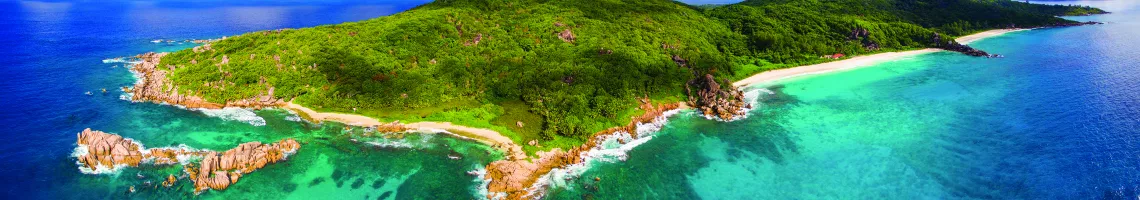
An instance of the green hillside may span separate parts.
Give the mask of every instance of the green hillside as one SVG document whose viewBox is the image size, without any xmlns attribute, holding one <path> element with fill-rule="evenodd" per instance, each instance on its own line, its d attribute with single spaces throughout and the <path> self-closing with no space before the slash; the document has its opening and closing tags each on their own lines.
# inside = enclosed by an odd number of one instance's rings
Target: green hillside
<svg viewBox="0 0 1140 200">
<path fill-rule="evenodd" d="M 625 123 L 640 112 L 636 110 L 638 97 L 671 102 L 685 100 L 684 85 L 695 73 L 737 79 L 765 70 L 826 61 L 819 55 L 841 53 L 849 55 L 932 47 L 934 32 L 955 36 L 1008 25 L 1035 26 L 1067 21 L 1051 16 L 1096 13 L 1092 8 L 1043 6 L 997 0 L 989 1 L 816 0 L 750 1 L 734 5 L 700 8 L 668 0 L 489 0 L 457 1 L 437 1 L 397 14 L 363 21 L 301 29 L 252 32 L 211 43 L 210 50 L 182 50 L 165 57 L 160 66 L 174 66 L 171 78 L 184 94 L 196 94 L 214 102 L 226 102 L 262 94 L 273 86 L 273 95 L 319 110 L 361 114 L 387 121 L 447 121 L 463 125 L 494 129 L 521 143 L 536 139 L 547 148 L 577 145 L 590 134 Z M 852 35 L 853 31 L 866 29 L 866 33 Z"/>
</svg>

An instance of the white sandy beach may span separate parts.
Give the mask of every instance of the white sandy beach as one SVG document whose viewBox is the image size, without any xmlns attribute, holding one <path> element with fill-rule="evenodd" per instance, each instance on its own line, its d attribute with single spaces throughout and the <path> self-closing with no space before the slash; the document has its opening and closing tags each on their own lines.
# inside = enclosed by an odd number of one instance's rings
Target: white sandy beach
<svg viewBox="0 0 1140 200">
<path fill-rule="evenodd" d="M 516 154 L 522 153 L 521 148 L 510 139 L 493 130 L 469 127 L 457 125 L 447 122 L 415 122 L 417 123 L 402 124 L 407 128 L 425 131 L 444 130 L 458 135 L 457 131 L 466 134 L 461 136 L 470 137 L 475 140 L 494 146 L 499 146 Z M 319 112 L 313 110 L 291 102 L 289 102 L 284 108 L 307 115 L 309 119 L 317 122 L 326 121 L 334 121 L 355 126 L 374 126 L 389 125 L 390 123 L 381 122 L 373 118 L 361 115 L 337 113 Z"/>
<path fill-rule="evenodd" d="M 859 56 L 854 57 L 847 59 L 812 65 L 781 69 L 763 72 L 749 77 L 733 83 L 737 87 L 743 87 L 761 83 L 766 83 L 791 78 L 808 75 L 818 74 L 848 70 L 868 66 L 887 61 L 934 52 L 942 51 L 941 49 L 931 48 L 926 49 L 897 52 L 890 52 Z M 956 41 L 962 44 L 967 44 L 982 39 L 1001 35 L 1006 33 L 1024 30 L 1027 29 L 996 29 L 957 38 Z"/>
</svg>

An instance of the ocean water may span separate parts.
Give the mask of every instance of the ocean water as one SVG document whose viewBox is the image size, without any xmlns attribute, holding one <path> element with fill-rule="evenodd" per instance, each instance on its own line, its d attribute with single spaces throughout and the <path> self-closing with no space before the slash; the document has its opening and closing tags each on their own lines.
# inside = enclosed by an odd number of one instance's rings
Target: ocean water
<svg viewBox="0 0 1140 200">
<path fill-rule="evenodd" d="M 468 199 L 479 194 L 477 178 L 467 174 L 503 156 L 487 146 L 442 134 L 410 134 L 401 139 L 384 139 L 354 136 L 362 130 L 345 130 L 343 125 L 332 123 L 318 125 L 299 121 L 295 115 L 279 110 L 254 111 L 239 109 L 200 111 L 148 103 L 133 103 L 121 99 L 120 87 L 132 85 L 135 80 L 125 66 L 113 58 L 131 56 L 150 51 L 174 51 L 194 46 L 182 40 L 207 39 L 253 31 L 282 28 L 295 28 L 362 20 L 391 14 L 425 3 L 401 1 L 366 3 L 245 2 L 241 3 L 212 2 L 204 4 L 128 1 L 66 2 L 0 1 L 0 46 L 0 115 L 0 181 L 0 199 L 166 199 L 189 198 L 220 199 L 322 199 L 329 198 L 364 199 Z M 178 167 L 147 167 L 123 169 L 112 175 L 90 175 L 81 173 L 72 154 L 77 134 L 85 128 L 106 131 L 135 139 L 147 147 L 184 146 L 222 151 L 250 141 L 272 142 L 285 138 L 297 138 L 303 145 L 289 160 L 252 172 L 225 191 L 208 191 L 195 196 L 190 182 L 184 179 L 174 188 L 154 187 L 168 174 L 181 174 Z M 132 185 L 138 192 L 127 193 Z"/>
<path fill-rule="evenodd" d="M 549 196 L 559 199 L 875 199 L 1136 199 L 1140 194 L 1140 67 L 1140 11 L 1134 1 L 1091 2 L 1117 13 L 1073 19 L 1108 22 L 1102 25 L 1016 32 L 972 43 L 976 47 L 1006 56 L 999 59 L 977 58 L 946 52 L 917 56 L 845 72 L 800 78 L 748 88 L 762 93 L 750 118 L 728 123 L 705 120 L 689 112 L 674 116 L 655 138 L 630 150 L 625 161 L 597 162 L 578 179 L 566 180 L 568 186 L 551 188 Z"/>
<path fill-rule="evenodd" d="M 1103 25 L 1017 32 L 973 43 L 976 47 L 1007 56 L 1000 59 L 982 59 L 944 52 L 912 57 L 846 72 L 806 77 L 751 87 L 759 106 L 747 119 L 730 122 L 710 121 L 685 111 L 673 116 L 650 140 L 638 140 L 637 146 L 612 144 L 622 159 L 597 159 L 580 174 L 555 177 L 547 197 L 553 199 L 1124 199 L 1140 196 L 1140 76 L 1140 22 L 1140 6 L 1129 0 L 1082 2 L 1104 7 L 1116 14 L 1074 18 L 1109 22 Z M 124 101 L 118 89 L 136 81 L 117 58 L 152 51 L 173 51 L 194 46 L 179 40 L 212 38 L 268 29 L 303 27 L 367 19 L 405 10 L 425 2 L 303 2 L 186 3 L 179 1 L 40 2 L 32 1 L 0 1 L 0 46 L 0 125 L 0 197 L 7 199 L 455 199 L 479 198 L 481 182 L 469 173 L 503 156 L 487 146 L 442 134 L 409 134 L 399 140 L 357 136 L 362 131 L 334 123 L 310 124 L 282 110 L 187 110 L 171 106 Z M 173 188 L 154 187 L 166 174 L 179 174 L 177 167 L 147 167 L 123 169 L 112 175 L 81 174 L 72 155 L 77 133 L 87 127 L 136 139 L 147 147 L 183 146 L 221 151 L 249 141 L 269 142 L 296 137 L 303 147 L 288 160 L 248 174 L 227 190 L 194 194 L 188 180 Z"/>
</svg>

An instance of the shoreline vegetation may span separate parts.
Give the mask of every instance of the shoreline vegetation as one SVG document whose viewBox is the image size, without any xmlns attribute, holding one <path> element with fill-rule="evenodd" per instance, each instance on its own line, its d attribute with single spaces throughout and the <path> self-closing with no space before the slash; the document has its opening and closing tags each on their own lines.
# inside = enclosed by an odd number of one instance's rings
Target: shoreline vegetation
<svg viewBox="0 0 1140 200">
<path fill-rule="evenodd" d="M 711 8 L 699 8 L 671 1 L 592 2 L 588 3 L 530 1 L 506 2 L 488 1 L 438 1 L 390 16 L 370 20 L 310 28 L 261 31 L 210 41 L 200 46 L 171 53 L 145 53 L 131 69 L 140 79 L 132 88 L 123 87 L 133 101 L 163 103 L 193 108 L 217 109 L 226 107 L 287 109 L 312 122 L 333 121 L 383 132 L 442 130 L 483 143 L 507 153 L 508 158 L 487 165 L 488 192 L 510 199 L 541 197 L 540 178 L 555 169 L 585 162 L 583 155 L 611 136 L 627 133 L 637 139 L 637 126 L 658 122 L 672 110 L 694 108 L 706 115 L 728 119 L 752 106 L 743 103 L 740 87 L 805 75 L 839 71 L 914 55 L 945 50 L 981 57 L 996 56 L 964 45 L 970 42 L 1024 28 L 1088 25 L 1052 16 L 1098 14 L 1105 11 L 1089 7 L 1036 5 L 1027 3 L 993 0 L 958 1 L 935 8 L 923 2 L 885 0 L 872 2 L 844 0 L 827 3 L 815 1 L 751 1 Z"/>
<path fill-rule="evenodd" d="M 529 157 L 521 150 L 521 146 L 503 134 L 493 130 L 458 125 L 447 122 L 424 121 L 404 124 L 398 121 L 384 122 L 364 115 L 330 112 L 320 112 L 290 101 L 284 102 L 276 99 L 246 100 L 238 104 L 230 103 L 224 104 L 210 103 L 193 96 L 183 96 L 176 93 L 164 96 L 155 96 L 155 94 L 167 94 L 160 92 L 145 93 L 145 90 L 128 90 L 135 101 L 148 101 L 178 105 L 194 108 L 221 109 L 227 107 L 252 108 L 280 108 L 294 112 L 304 120 L 317 123 L 332 121 L 358 127 L 368 127 L 380 132 L 399 132 L 412 131 L 419 132 L 443 130 L 493 147 L 507 153 L 507 159 L 494 162 L 487 166 L 488 176 L 491 182 L 487 189 L 492 192 L 508 194 L 512 197 L 536 197 L 528 191 L 534 186 L 540 177 L 554 169 L 583 162 L 582 153 L 594 149 L 599 141 L 611 135 L 624 133 L 633 135 L 636 139 L 636 127 L 641 124 L 648 124 L 660 119 L 663 113 L 675 110 L 694 109 L 685 102 L 659 103 L 655 105 L 648 99 L 642 99 L 639 110 L 647 111 L 624 126 L 611 128 L 594 134 L 588 141 L 579 146 L 566 150 L 555 148 L 549 151 L 537 152 L 535 157 Z M 735 82 L 734 86 L 741 88 L 803 76 L 838 72 L 873 65 L 877 63 L 944 50 L 935 48 L 897 52 L 888 52 L 859 56 L 817 64 L 793 67 L 763 72 Z M 165 53 L 150 53 L 137 56 L 142 61 L 130 69 L 144 77 L 133 88 L 141 88 L 162 86 L 168 83 L 164 75 L 160 76 L 154 68 Z M 995 29 L 981 32 L 961 37 L 955 40 L 963 44 L 1004 34 L 1028 29 Z M 174 88 L 166 86 L 159 88 Z"/>
</svg>

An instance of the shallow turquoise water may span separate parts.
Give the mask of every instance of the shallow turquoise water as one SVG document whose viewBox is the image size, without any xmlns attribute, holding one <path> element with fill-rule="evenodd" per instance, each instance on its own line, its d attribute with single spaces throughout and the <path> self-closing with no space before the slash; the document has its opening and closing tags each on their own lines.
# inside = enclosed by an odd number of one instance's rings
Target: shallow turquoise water
<svg viewBox="0 0 1140 200">
<path fill-rule="evenodd" d="M 477 196 L 480 183 L 468 173 L 502 156 L 484 145 L 441 134 L 409 135 L 402 139 L 389 140 L 354 135 L 362 130 L 345 130 L 343 125 L 331 123 L 319 125 L 296 121 L 296 116 L 278 110 L 249 111 L 245 110 L 211 111 L 205 112 L 147 103 L 133 103 L 122 99 L 119 87 L 132 85 L 135 80 L 122 63 L 104 63 L 103 59 L 128 56 L 150 51 L 172 51 L 192 47 L 182 40 L 214 38 L 268 29 L 305 27 L 374 18 L 410 8 L 425 2 L 287 2 L 214 2 L 207 4 L 190 4 L 182 2 L 108 1 L 92 2 L 74 2 L 0 1 L 0 10 L 8 11 L 0 17 L 0 56 L 0 122 L 6 125 L 0 132 L 0 181 L 0 199 L 308 199 L 321 198 L 378 199 L 462 199 Z M 154 187 L 168 174 L 180 174 L 180 167 L 151 167 L 129 168 L 112 175 L 90 175 L 81 173 L 72 154 L 78 133 L 85 128 L 106 131 L 134 139 L 148 147 L 169 147 L 181 145 L 216 150 L 225 150 L 250 141 L 272 142 L 285 138 L 295 138 L 303 144 L 300 150 L 286 161 L 271 165 L 245 176 L 225 191 L 209 191 L 196 196 L 189 181 L 184 179 L 174 188 Z M 177 41 L 153 43 L 157 39 Z M 135 185 L 137 192 L 127 193 Z"/>
<path fill-rule="evenodd" d="M 1134 6 L 1115 7 L 1116 14 L 1076 19 L 1106 21 L 1106 25 L 1049 29 L 1016 32 L 974 43 L 975 47 L 1006 56 L 1000 59 L 975 58 L 948 52 L 932 53 L 839 73 L 806 77 L 750 88 L 772 93 L 760 95 L 760 109 L 752 110 L 750 118 L 729 123 L 708 121 L 689 113 L 673 117 L 657 137 L 631 150 L 626 161 L 597 162 L 569 186 L 551 188 L 551 196 L 560 199 L 593 198 L 656 199 L 1035 199 L 1136 198 L 1140 184 L 1140 128 L 1140 68 L 1135 67 L 1140 61 L 1140 28 Z"/>
</svg>

